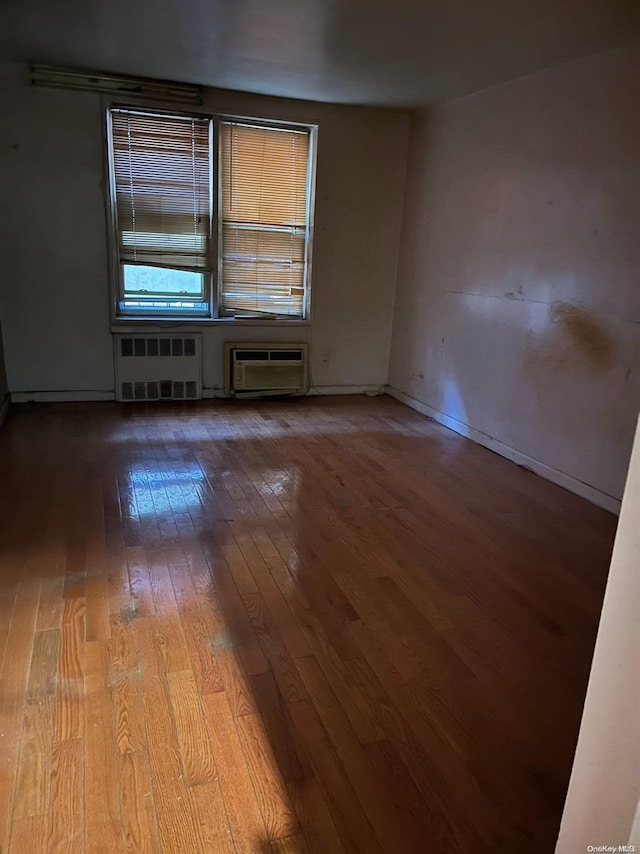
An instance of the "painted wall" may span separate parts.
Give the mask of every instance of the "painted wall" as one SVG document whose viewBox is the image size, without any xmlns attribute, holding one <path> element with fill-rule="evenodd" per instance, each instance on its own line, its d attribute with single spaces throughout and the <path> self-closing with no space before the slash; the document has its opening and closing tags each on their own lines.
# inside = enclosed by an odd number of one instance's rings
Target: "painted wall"
<svg viewBox="0 0 640 854">
<path fill-rule="evenodd" d="M 589 850 L 588 846 L 622 846 L 640 844 L 638 813 L 640 794 L 640 640 L 638 633 L 638 614 L 640 610 L 640 527 L 640 431 L 638 429 L 628 475 L 601 617 L 575 758 L 556 850 L 556 854 L 572 854 Z"/>
<path fill-rule="evenodd" d="M 7 370 L 11 392 L 44 391 L 112 392 L 114 384 L 109 314 L 107 247 L 103 185 L 103 109 L 99 95 L 31 88 L 26 65 L 7 63 L 0 66 L 0 176 L 5 202 L 0 213 L 0 245 L 5 261 L 0 294 L 4 305 Z M 203 332 L 205 387 L 222 387 L 222 343 L 226 340 L 299 340 L 311 342 L 313 383 L 325 387 L 380 387 L 386 383 L 405 172 L 409 117 L 404 113 L 281 100 L 207 89 L 206 108 L 242 114 L 319 123 L 316 225 L 312 290 L 312 325 L 299 327 L 218 325 Z"/>
<path fill-rule="evenodd" d="M 1 319 L 0 322 L 0 407 L 2 407 L 8 392 L 8 387 L 6 375 L 4 351 L 2 328 Z"/>
<path fill-rule="evenodd" d="M 636 45 L 576 62 L 449 103 L 416 117 L 411 129 L 407 184 L 390 369 L 390 386 L 432 409 L 432 413 L 487 443 L 525 463 L 568 485 L 589 484 L 608 505 L 607 496 L 621 497 L 640 398 L 640 45 Z"/>
</svg>

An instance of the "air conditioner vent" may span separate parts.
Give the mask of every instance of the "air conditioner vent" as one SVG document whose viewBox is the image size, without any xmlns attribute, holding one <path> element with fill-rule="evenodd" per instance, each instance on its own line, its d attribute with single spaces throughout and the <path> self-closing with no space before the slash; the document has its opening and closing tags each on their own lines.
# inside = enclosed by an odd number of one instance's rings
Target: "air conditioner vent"
<svg viewBox="0 0 640 854">
<path fill-rule="evenodd" d="M 269 352 L 269 359 L 272 361 L 302 361 L 304 354 L 302 350 L 273 350 Z"/>
<path fill-rule="evenodd" d="M 235 344 L 227 343 L 225 347 L 225 393 L 240 397 L 260 397 L 287 394 L 304 394 L 308 389 L 307 364 L 307 345 L 286 343 Z"/>
<path fill-rule="evenodd" d="M 117 399 L 123 401 L 192 400 L 202 398 L 201 365 L 201 339 L 199 335 L 179 336 L 171 335 L 134 336 L 116 336 L 114 350 L 118 392 Z"/>
<path fill-rule="evenodd" d="M 249 350 L 236 350 L 234 356 L 235 360 L 248 361 L 267 361 L 269 358 L 269 351 L 267 350 L 262 351 L 256 350 L 255 351 Z"/>
</svg>

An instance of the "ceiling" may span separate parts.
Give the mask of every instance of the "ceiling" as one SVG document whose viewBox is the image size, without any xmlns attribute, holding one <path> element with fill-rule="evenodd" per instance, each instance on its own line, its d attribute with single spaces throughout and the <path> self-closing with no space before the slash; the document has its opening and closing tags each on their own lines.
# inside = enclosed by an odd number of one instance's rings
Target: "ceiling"
<svg viewBox="0 0 640 854">
<path fill-rule="evenodd" d="M 624 43 L 640 39 L 640 2 L 636 0 L 429 0 L 54 0 L 2 0 L 0 15 L 0 58 L 68 66 L 175 80 L 253 92 L 330 102 L 399 107 L 411 107 L 450 99 Z"/>
</svg>

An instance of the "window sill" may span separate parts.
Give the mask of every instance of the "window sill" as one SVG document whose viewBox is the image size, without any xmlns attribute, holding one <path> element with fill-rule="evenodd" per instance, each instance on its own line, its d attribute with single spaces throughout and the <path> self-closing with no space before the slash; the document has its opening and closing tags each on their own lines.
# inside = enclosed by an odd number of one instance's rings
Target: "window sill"
<svg viewBox="0 0 640 854">
<path fill-rule="evenodd" d="M 141 332 L 149 331 L 153 332 L 159 329 L 178 329 L 183 328 L 192 330 L 196 328 L 233 327 L 310 327 L 312 322 L 308 319 L 276 320 L 265 319 L 205 318 L 127 317 L 118 317 L 111 321 L 110 329 L 111 333 L 125 333 L 134 328 Z"/>
</svg>

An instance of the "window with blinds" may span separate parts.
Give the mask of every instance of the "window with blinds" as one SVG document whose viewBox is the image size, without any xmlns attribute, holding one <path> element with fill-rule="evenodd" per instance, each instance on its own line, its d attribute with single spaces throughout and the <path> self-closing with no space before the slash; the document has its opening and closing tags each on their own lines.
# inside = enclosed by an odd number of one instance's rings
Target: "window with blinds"
<svg viewBox="0 0 640 854">
<path fill-rule="evenodd" d="M 111 129 L 110 140 L 118 255 L 121 268 L 120 308 L 125 311 L 199 313 L 209 311 L 212 217 L 212 150 L 209 118 L 174 116 L 123 109 L 110 110 Z"/>
<path fill-rule="evenodd" d="M 225 121 L 221 125 L 221 280 L 219 284 L 219 311 L 221 315 L 244 316 L 282 316 L 300 318 L 304 317 L 309 235 L 309 179 L 310 133 L 308 129 L 296 130 Z"/>
<path fill-rule="evenodd" d="M 270 125 L 266 122 L 231 120 L 224 117 L 173 115 L 139 109 L 113 108 L 108 113 L 113 240 L 118 270 L 117 316 L 175 317 L 300 319 L 307 316 L 310 245 L 310 201 L 313 180 L 311 128 Z M 214 156 L 214 135 L 219 144 L 220 156 Z M 214 175 L 214 162 L 219 164 L 220 175 Z"/>
</svg>

